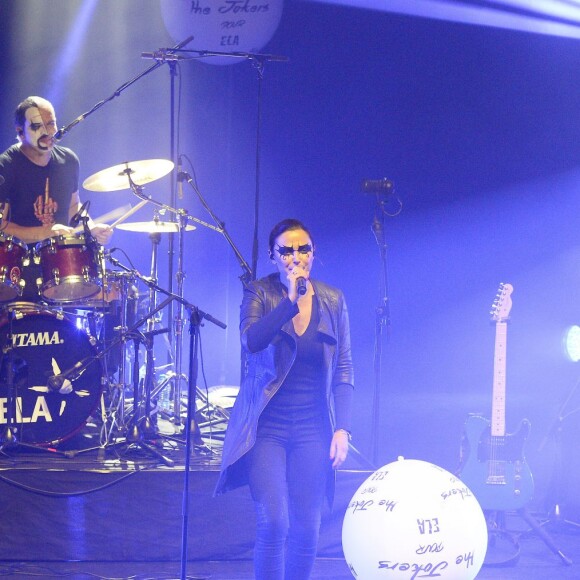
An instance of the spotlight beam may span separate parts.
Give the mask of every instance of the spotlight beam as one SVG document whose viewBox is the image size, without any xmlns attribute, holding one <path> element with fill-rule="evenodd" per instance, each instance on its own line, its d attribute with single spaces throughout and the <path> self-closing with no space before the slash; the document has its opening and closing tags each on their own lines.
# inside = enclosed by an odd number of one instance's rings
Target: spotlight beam
<svg viewBox="0 0 580 580">
<path fill-rule="evenodd" d="M 312 0 L 320 2 L 350 6 L 360 8 L 461 23 L 507 29 L 539 34 L 575 38 L 580 38 L 580 6 L 571 0 L 547 0 L 530 5 L 529 0 L 484 0 L 478 1 L 438 0 Z"/>
</svg>

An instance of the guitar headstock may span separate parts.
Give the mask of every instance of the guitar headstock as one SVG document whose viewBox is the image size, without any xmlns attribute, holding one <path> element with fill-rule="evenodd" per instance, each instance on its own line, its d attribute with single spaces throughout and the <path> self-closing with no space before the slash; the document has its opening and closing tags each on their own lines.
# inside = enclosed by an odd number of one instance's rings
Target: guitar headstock
<svg viewBox="0 0 580 580">
<path fill-rule="evenodd" d="M 511 295 L 513 291 L 513 286 L 510 284 L 501 283 L 495 298 L 493 302 L 490 314 L 492 315 L 492 320 L 496 322 L 504 322 L 508 319 L 512 304 Z"/>
</svg>

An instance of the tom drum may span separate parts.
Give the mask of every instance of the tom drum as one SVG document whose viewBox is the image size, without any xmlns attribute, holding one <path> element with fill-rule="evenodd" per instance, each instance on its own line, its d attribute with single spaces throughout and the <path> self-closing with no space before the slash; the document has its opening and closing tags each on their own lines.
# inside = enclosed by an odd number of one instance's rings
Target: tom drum
<svg viewBox="0 0 580 580">
<path fill-rule="evenodd" d="M 102 284 L 102 278 L 99 266 L 99 252 L 86 243 L 84 233 L 68 236 L 57 236 L 38 243 L 35 250 L 36 255 L 40 262 L 42 272 L 41 276 L 40 289 L 42 295 L 47 301 L 55 303 L 69 303 L 88 298 L 98 293 Z"/>
</svg>

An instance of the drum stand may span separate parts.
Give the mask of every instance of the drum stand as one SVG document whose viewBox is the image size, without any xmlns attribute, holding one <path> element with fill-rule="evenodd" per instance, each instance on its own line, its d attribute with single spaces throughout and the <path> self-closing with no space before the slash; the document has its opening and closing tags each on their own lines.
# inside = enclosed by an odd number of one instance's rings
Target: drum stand
<svg viewBox="0 0 580 580">
<path fill-rule="evenodd" d="M 119 338 L 115 340 L 105 349 L 103 354 L 107 353 L 117 346 L 120 346 L 120 354 L 118 376 L 117 382 L 112 385 L 113 389 L 113 394 L 109 409 L 109 415 L 112 419 L 111 431 L 115 427 L 122 432 L 126 432 L 127 428 L 126 409 L 126 401 L 125 390 L 132 383 L 132 379 L 129 375 L 127 339 L 127 335 L 129 326 L 129 320 L 128 303 L 131 284 L 136 278 L 128 275 L 124 272 L 120 272 L 116 277 L 119 283 L 120 302 L 119 321 L 119 325 L 114 330 L 118 332 Z M 109 444 L 109 429 L 105 434 L 105 445 Z M 106 334 L 107 330 L 105 327 L 104 343 L 106 344 L 107 340 Z M 107 373 L 107 380 L 111 378 Z M 104 363 L 106 369 L 106 358 Z"/>
<path fill-rule="evenodd" d="M 158 458 L 169 467 L 174 466 L 174 461 L 166 457 L 152 445 L 148 441 L 156 438 L 156 430 L 151 419 L 151 385 L 153 378 L 153 338 L 156 333 L 167 332 L 166 330 L 143 333 L 135 332 L 132 336 L 135 348 L 133 379 L 133 391 L 134 409 L 133 414 L 126 437 L 129 444 L 127 451 L 137 448 L 143 449 Z M 140 412 L 139 379 L 139 344 L 144 344 L 146 351 L 146 368 L 143 388 L 144 400 L 143 417 Z"/>
<path fill-rule="evenodd" d="M 158 438 L 151 419 L 151 401 L 150 396 L 153 373 L 153 336 L 167 331 L 166 329 L 148 332 L 142 332 L 138 330 L 147 320 L 169 304 L 174 297 L 170 297 L 144 317 L 137 321 L 129 329 L 123 326 L 120 331 L 119 336 L 95 356 L 70 370 L 79 376 L 88 365 L 104 359 L 111 350 L 121 344 L 125 345 L 128 340 L 133 340 L 135 350 L 132 376 L 133 398 L 133 412 L 129 421 L 125 422 L 126 416 L 123 412 L 123 422 L 114 419 L 122 438 L 110 442 L 108 436 L 105 445 L 126 445 L 126 451 L 141 449 L 156 457 L 168 466 L 173 466 L 174 462 L 165 456 L 148 442 Z M 146 351 L 146 370 L 144 384 L 140 386 L 139 359 L 139 345 L 144 344 Z M 108 259 L 134 276 L 146 282 L 152 283 L 135 271 L 122 266 L 117 259 L 110 257 Z M 120 392 L 119 399 L 116 403 L 122 410 L 125 404 L 124 392 Z M 121 383 L 119 388 L 124 389 L 125 384 Z M 68 378 L 66 371 L 61 376 Z M 141 392 L 145 395 L 142 399 Z M 120 379 L 126 378 L 122 375 Z"/>
<path fill-rule="evenodd" d="M 140 417 L 138 363 L 137 359 L 134 365 L 135 370 L 133 378 L 134 400 L 133 404 L 134 412 L 126 440 L 132 444 L 137 444 L 158 456 L 157 450 L 153 451 L 143 440 L 145 435 L 159 438 L 152 427 L 150 417 L 151 407 L 152 383 L 154 375 L 152 337 L 168 331 L 165 329 L 142 333 L 145 339 L 147 362 L 144 384 L 144 417 Z M 172 301 L 177 300 L 181 305 L 195 310 L 198 315 L 225 329 L 225 324 L 196 308 L 179 296 L 161 288 L 151 279 L 143 276 L 137 271 L 129 269 L 111 256 L 106 257 L 114 265 L 132 274 L 151 288 L 168 296 L 164 301 L 146 314 L 144 318 L 136 322 L 132 328 L 128 330 L 125 336 L 135 337 L 134 333 L 142 324 L 151 319 Z M 193 419 L 187 423 L 193 430 L 194 440 L 199 432 Z M 188 413 L 190 407 L 194 406 L 195 400 L 188 401 Z M 137 343 L 135 357 L 138 358 L 138 346 Z M 195 386 L 189 389 L 195 393 Z M 145 426 L 145 434 L 141 427 Z M 171 437 L 162 436 L 167 439 Z M 122 336 L 119 340 L 125 339 Z"/>
<path fill-rule="evenodd" d="M 177 284 L 177 290 L 175 294 L 162 289 L 151 280 L 145 281 L 147 285 L 174 297 L 178 303 L 172 333 L 175 337 L 172 351 L 175 370 L 174 374 L 170 379 L 173 383 L 173 423 L 181 430 L 183 426 L 181 415 L 182 396 L 184 389 L 183 385 L 188 383 L 188 377 L 182 373 L 183 328 L 184 324 L 183 313 L 184 302 L 183 293 L 183 285 L 185 274 L 183 266 L 184 244 L 184 234 L 188 221 L 193 221 L 216 231 L 223 233 L 223 228 L 217 227 L 188 215 L 184 209 L 176 209 L 144 195 L 142 186 L 135 184 L 131 177 L 131 172 L 128 168 L 126 172 L 130 187 L 135 195 L 141 199 L 146 200 L 158 207 L 177 215 L 178 219 L 177 225 L 178 241 L 178 266 L 176 274 Z M 198 426 L 195 422 L 194 442 L 198 445 L 203 444 Z M 193 404 L 195 409 L 195 401 L 188 401 L 187 405 Z M 193 391 L 194 395 L 198 392 L 197 385 Z M 212 318 L 213 323 L 219 322 Z M 156 394 L 162 389 L 156 389 Z"/>
<path fill-rule="evenodd" d="M 174 349 L 174 361 L 175 367 L 173 400 L 174 410 L 173 420 L 175 425 L 181 426 L 181 404 L 183 383 L 187 381 L 187 377 L 183 375 L 182 369 L 183 327 L 183 305 L 181 301 L 178 301 L 174 323 L 174 332 L 175 336 Z M 178 260 L 176 276 L 177 284 L 177 296 L 183 299 L 183 285 L 185 278 L 185 273 L 183 268 L 184 234 L 186 222 L 186 214 L 182 212 L 179 213 L 178 240 Z M 194 443 L 198 445 L 202 444 L 201 435 L 198 424 L 195 422 Z M 193 401 L 194 408 L 195 410 L 195 401 Z"/>
<path fill-rule="evenodd" d="M 156 400 L 163 390 L 170 390 L 169 400 L 171 397 L 171 386 L 177 376 L 175 372 L 171 372 L 170 376 L 165 378 L 158 384 L 155 372 L 155 367 L 153 364 L 149 367 L 151 376 L 147 396 L 152 400 Z M 158 279 L 158 248 L 161 235 L 158 231 L 149 234 L 152 244 L 151 266 L 150 271 L 150 278 L 152 282 L 157 283 Z M 149 309 L 155 309 L 157 302 L 157 292 L 152 285 L 149 289 Z M 174 406 L 175 412 L 173 416 L 165 414 L 170 410 L 168 409 L 161 410 L 158 405 L 158 414 L 163 414 L 174 423 L 179 423 L 175 420 L 175 416 L 179 417 L 179 406 Z M 156 324 L 160 320 L 152 316 L 147 321 L 147 331 L 153 334 Z M 174 366 L 175 362 L 171 347 L 171 343 L 166 339 L 171 358 L 171 362 L 170 366 Z M 159 221 L 159 214 L 157 210 L 154 210 L 153 224 Z M 154 353 L 152 352 L 147 355 L 154 361 Z M 174 385 L 174 394 L 178 385 Z"/>
</svg>

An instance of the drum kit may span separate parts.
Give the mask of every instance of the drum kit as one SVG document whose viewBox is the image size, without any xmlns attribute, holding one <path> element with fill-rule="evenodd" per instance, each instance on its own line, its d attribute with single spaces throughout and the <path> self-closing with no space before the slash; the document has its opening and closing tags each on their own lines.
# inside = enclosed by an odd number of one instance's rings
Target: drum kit
<svg viewBox="0 0 580 580">
<path fill-rule="evenodd" d="M 164 366 L 164 380 L 157 381 L 153 350 L 153 337 L 167 333 L 168 329 L 160 329 L 158 313 L 172 301 L 172 294 L 157 286 L 157 248 L 161 234 L 179 234 L 196 229 L 189 221 L 161 221 L 157 210 L 152 221 L 126 222 L 127 218 L 146 203 L 160 204 L 142 195 L 141 187 L 168 174 L 174 166 L 171 161 L 156 159 L 126 163 L 96 173 L 83 182 L 83 187 L 89 191 L 104 192 L 130 188 L 142 198 L 134 208 L 114 212 L 118 217 L 111 227 L 141 234 L 148 234 L 152 243 L 151 272 L 146 276 L 124 265 L 105 251 L 90 234 L 87 215 L 69 236 L 60 235 L 44 240 L 31 249 L 19 239 L 0 233 L 0 345 L 2 349 L 0 370 L 0 451 L 13 444 L 52 449 L 82 429 L 91 417 L 102 420 L 100 447 L 120 441 L 139 441 L 157 433 L 154 409 L 162 390 L 171 390 L 170 405 L 165 412 L 176 433 L 181 425 L 181 380 L 188 380 L 181 371 L 181 340 L 176 340 L 177 332 L 166 342 L 170 363 Z M 41 275 L 36 279 L 38 301 L 24 302 L 22 296 L 26 271 L 34 265 Z M 177 296 L 180 301 L 175 325 L 180 330 L 184 302 L 180 285 Z M 148 301 L 139 302 L 138 282 L 146 284 L 149 291 Z M 158 306 L 157 301 L 160 291 L 170 296 Z M 139 360 L 139 351 L 145 350 L 144 365 Z M 107 268 L 107 261 L 117 269 Z M 180 269 L 177 280 L 184 277 Z"/>
</svg>

